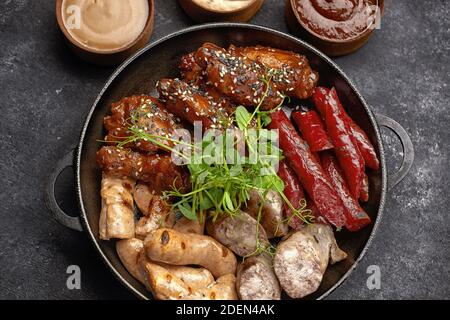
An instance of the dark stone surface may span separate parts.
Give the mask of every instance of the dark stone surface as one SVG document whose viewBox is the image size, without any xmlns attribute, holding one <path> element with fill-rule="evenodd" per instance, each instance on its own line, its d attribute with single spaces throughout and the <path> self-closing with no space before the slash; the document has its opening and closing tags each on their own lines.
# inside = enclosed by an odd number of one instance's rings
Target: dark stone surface
<svg viewBox="0 0 450 320">
<path fill-rule="evenodd" d="M 43 191 L 45 181 L 55 162 L 75 145 L 86 114 L 94 98 L 113 69 L 96 67 L 79 61 L 69 53 L 56 26 L 53 1 L 5 0 L 0 2 L 0 104 L 1 108 L 0 175 L 2 186 L 0 193 L 1 212 L 0 219 L 0 298 L 17 299 L 128 299 L 133 297 L 109 272 L 84 234 L 68 230 L 52 220 L 44 204 Z M 386 0 L 386 10 L 381 29 L 377 31 L 366 46 L 356 53 L 335 60 L 355 82 L 374 110 L 398 120 L 410 134 L 415 146 L 416 161 L 408 177 L 388 195 L 384 218 L 368 254 L 351 277 L 330 296 L 334 299 L 450 298 L 450 258 L 449 207 L 450 119 L 449 104 L 450 4 L 447 0 L 412 1 L 408 0 Z M 175 2 L 156 0 L 156 26 L 152 40 L 191 24 Z M 252 22 L 287 32 L 283 14 L 284 0 L 267 0 L 261 11 L 253 18 Z M 401 158 L 398 143 L 389 132 L 384 131 L 389 169 L 394 170 Z M 80 265 L 82 272 L 82 290 L 66 289 L 66 267 L 73 264 Z M 366 286 L 366 267 L 373 264 L 381 267 L 381 290 L 368 290 Z M 74 207 L 70 200 L 73 190 L 68 183 L 62 198 L 63 206 Z"/>
</svg>

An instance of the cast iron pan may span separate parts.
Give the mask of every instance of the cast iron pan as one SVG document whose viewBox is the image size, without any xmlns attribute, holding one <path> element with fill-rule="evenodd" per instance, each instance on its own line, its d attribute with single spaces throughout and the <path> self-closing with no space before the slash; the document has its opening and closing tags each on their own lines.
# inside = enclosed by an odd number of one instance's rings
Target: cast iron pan
<svg viewBox="0 0 450 320">
<path fill-rule="evenodd" d="M 59 162 L 51 175 L 46 193 L 46 202 L 55 219 L 69 228 L 86 232 L 107 265 L 122 283 L 141 299 L 152 299 L 152 295 L 125 270 L 116 253 L 114 241 L 101 241 L 98 236 L 98 225 L 101 202 L 99 194 L 101 177 L 101 173 L 96 164 L 95 156 L 100 144 L 96 141 L 104 139 L 103 117 L 108 113 L 112 102 L 134 94 L 155 93 L 155 84 L 161 78 L 178 76 L 177 65 L 181 56 L 196 49 L 205 42 L 212 42 L 220 46 L 226 47 L 232 44 L 239 46 L 261 45 L 293 51 L 307 56 L 313 69 L 318 70 L 320 77 L 320 84 L 328 87 L 335 86 L 349 115 L 365 130 L 377 150 L 381 165 L 380 170 L 368 172 L 370 183 L 370 201 L 363 206 L 373 220 L 372 224 L 361 231 L 354 233 L 343 231 L 337 233 L 337 240 L 342 249 L 349 254 L 346 260 L 328 268 L 319 289 L 307 298 L 314 299 L 321 299 L 327 296 L 347 278 L 364 255 L 379 225 L 383 210 L 386 192 L 402 180 L 410 169 L 414 156 L 412 143 L 405 130 L 395 121 L 385 116 L 379 115 L 375 116 L 363 98 L 353 84 L 334 62 L 310 45 L 292 36 L 270 29 L 253 25 L 233 23 L 218 23 L 191 27 L 172 34 L 148 45 L 120 66 L 109 79 L 94 102 L 83 126 L 78 148 L 70 152 Z M 57 204 L 54 194 L 56 181 L 63 168 L 74 166 L 80 213 L 79 217 L 70 217 Z M 385 159 L 379 126 L 385 126 L 394 131 L 402 142 L 404 153 L 403 162 L 398 172 L 387 179 Z"/>
</svg>

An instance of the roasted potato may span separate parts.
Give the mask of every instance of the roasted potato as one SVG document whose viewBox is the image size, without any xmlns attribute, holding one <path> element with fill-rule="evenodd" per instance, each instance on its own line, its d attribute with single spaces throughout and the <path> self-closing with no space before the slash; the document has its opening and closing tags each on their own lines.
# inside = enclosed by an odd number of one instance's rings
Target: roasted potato
<svg viewBox="0 0 450 320">
<path fill-rule="evenodd" d="M 236 258 L 232 252 L 211 237 L 203 235 L 191 234 L 184 234 L 171 229 L 163 228 L 151 232 L 146 238 L 144 242 L 144 246 L 145 252 L 148 258 L 153 261 L 166 263 L 176 265 L 198 265 L 207 269 L 217 278 L 225 274 L 235 273 L 237 263 Z"/>
</svg>

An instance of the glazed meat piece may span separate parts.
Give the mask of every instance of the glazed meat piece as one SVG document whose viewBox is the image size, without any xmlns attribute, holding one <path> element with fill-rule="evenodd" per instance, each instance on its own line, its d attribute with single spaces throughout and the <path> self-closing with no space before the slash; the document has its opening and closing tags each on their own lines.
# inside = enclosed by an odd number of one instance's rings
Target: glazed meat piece
<svg viewBox="0 0 450 320">
<path fill-rule="evenodd" d="M 192 124 L 196 121 L 200 121 L 202 124 L 204 129 L 215 128 L 220 128 L 223 121 L 228 119 L 228 111 L 221 103 L 216 101 L 211 97 L 197 87 L 188 85 L 186 82 L 178 79 L 162 79 L 157 86 L 161 98 L 166 100 L 166 107 L 170 112 Z"/>
<path fill-rule="evenodd" d="M 261 100 L 267 88 L 267 95 L 260 107 L 264 110 L 273 109 L 283 101 L 282 95 L 275 84 L 271 81 L 268 89 L 262 79 L 263 77 L 267 77 L 267 70 L 263 65 L 255 61 L 249 59 L 235 52 L 229 52 L 208 42 L 198 49 L 195 55 L 195 61 L 204 71 L 206 83 L 214 86 L 220 93 L 229 98 L 234 102 L 249 107 L 256 107 Z"/>
<path fill-rule="evenodd" d="M 179 66 L 180 72 L 181 70 L 182 79 L 190 85 L 194 85 L 200 87 L 203 82 L 203 68 L 197 64 L 195 55 L 195 51 L 185 55 L 181 57 Z"/>
<path fill-rule="evenodd" d="M 217 103 L 217 106 L 225 108 L 227 114 L 231 114 L 235 105 L 229 98 L 225 96 L 215 87 L 210 83 L 207 84 L 204 78 L 204 71 L 202 67 L 197 64 L 195 56 L 195 51 L 183 56 L 180 63 L 179 67 L 182 76 L 182 80 L 189 84 L 191 86 L 199 90 L 205 94 L 207 98 Z"/>
<path fill-rule="evenodd" d="M 286 239 L 279 243 L 274 258 L 274 269 L 281 286 L 291 298 L 301 298 L 314 292 L 318 289 L 329 262 L 334 263 L 342 260 L 346 258 L 346 253 L 339 249 L 334 238 L 333 232 L 330 226 L 321 224 L 315 224 L 306 226 L 291 235 Z"/>
<path fill-rule="evenodd" d="M 175 130 L 179 126 L 174 116 L 167 111 L 161 101 L 153 97 L 145 95 L 138 95 L 129 97 L 122 99 L 118 102 L 113 103 L 111 107 L 111 115 L 104 117 L 104 123 L 105 127 L 108 131 L 105 141 L 116 142 L 124 141 L 134 133 L 129 130 L 132 125 L 137 129 L 141 129 L 146 133 L 150 135 L 155 135 L 170 138 Z M 149 141 L 143 139 L 139 139 L 126 145 L 128 147 L 138 150 L 154 152 L 159 149 L 166 150 Z M 155 139 L 160 143 L 164 144 L 171 147 L 174 144 L 164 139 Z"/>
<path fill-rule="evenodd" d="M 312 70 L 306 57 L 302 55 L 293 52 L 259 46 L 253 47 L 238 47 L 230 46 L 229 52 L 234 52 L 248 58 L 253 61 L 256 61 L 266 67 L 275 70 L 273 74 L 272 80 L 279 90 L 290 97 L 304 99 L 312 96 L 313 92 L 318 80 L 318 73 Z"/>
<path fill-rule="evenodd" d="M 124 239 L 133 238 L 135 234 L 134 209 L 132 193 L 133 186 L 135 182 L 131 179 L 126 177 L 114 177 L 103 173 L 102 177 L 100 194 L 102 201 L 99 224 L 99 229 L 100 239 L 107 240 L 114 238 Z"/>
<path fill-rule="evenodd" d="M 239 297 L 243 300 L 280 300 L 281 296 L 281 289 L 273 269 L 271 257 L 265 253 L 260 255 L 248 257 L 242 262 L 238 266 L 236 287 L 238 292 Z"/>
<path fill-rule="evenodd" d="M 158 191 L 171 190 L 174 186 L 183 189 L 188 185 L 186 172 L 182 168 L 175 165 L 172 161 L 170 155 L 146 155 L 126 149 L 119 148 L 111 146 L 103 146 L 97 153 L 97 162 L 102 171 L 117 177 L 128 177 L 146 182 L 151 182 L 153 190 Z"/>
</svg>

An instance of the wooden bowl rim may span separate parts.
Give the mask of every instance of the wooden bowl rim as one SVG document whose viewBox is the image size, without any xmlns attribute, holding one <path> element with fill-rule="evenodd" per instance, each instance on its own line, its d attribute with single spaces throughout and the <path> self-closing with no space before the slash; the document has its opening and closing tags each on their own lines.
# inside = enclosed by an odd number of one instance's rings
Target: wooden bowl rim
<svg viewBox="0 0 450 320">
<path fill-rule="evenodd" d="M 307 32 L 312 36 L 323 42 L 337 44 L 349 44 L 360 41 L 362 39 L 370 35 L 373 31 L 373 29 L 367 29 L 363 32 L 355 37 L 346 39 L 332 39 L 318 34 L 312 30 L 307 26 L 306 26 L 300 18 L 296 9 L 296 0 L 288 0 L 289 4 L 298 24 Z M 384 0 L 376 0 L 378 5 L 381 10 L 381 16 L 384 12 Z"/>
<path fill-rule="evenodd" d="M 64 0 L 56 0 L 56 15 L 58 24 L 60 29 L 63 33 L 65 37 L 69 40 L 71 44 L 83 51 L 99 55 L 110 55 L 115 54 L 126 51 L 138 44 L 140 40 L 148 34 L 146 33 L 152 32 L 152 30 L 154 19 L 154 0 L 148 0 L 149 8 L 149 12 L 146 23 L 142 31 L 132 42 L 125 46 L 121 48 L 110 50 L 98 50 L 84 45 L 72 37 L 70 33 L 67 29 L 64 23 L 62 15 L 62 4 Z"/>
</svg>

